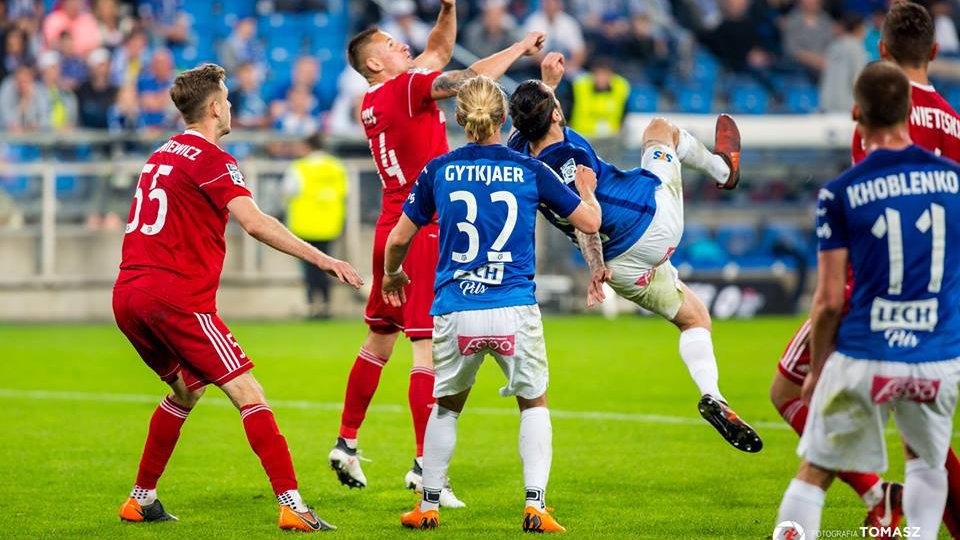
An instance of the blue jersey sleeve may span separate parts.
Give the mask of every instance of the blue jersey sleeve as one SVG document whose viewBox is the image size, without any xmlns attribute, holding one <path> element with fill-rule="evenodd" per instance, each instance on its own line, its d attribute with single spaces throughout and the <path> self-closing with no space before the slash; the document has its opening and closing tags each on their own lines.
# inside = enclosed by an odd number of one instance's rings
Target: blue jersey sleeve
<svg viewBox="0 0 960 540">
<path fill-rule="evenodd" d="M 540 163 L 536 163 L 535 169 L 539 200 L 560 217 L 565 218 L 571 214 L 579 205 L 581 201 L 580 197 L 569 187 L 564 182 L 552 169 Z"/>
<path fill-rule="evenodd" d="M 844 248 L 850 248 L 847 234 L 846 219 L 844 212 L 843 193 L 842 188 L 837 182 L 833 182 L 820 190 L 818 198 L 817 219 L 817 234 L 819 241 L 819 250 L 821 251 Z"/>
<path fill-rule="evenodd" d="M 525 154 L 526 149 L 527 141 L 521 134 L 518 130 L 514 130 L 512 134 L 509 137 L 507 144 L 508 147 L 513 150 Z"/>
<path fill-rule="evenodd" d="M 405 215 L 418 226 L 423 226 L 431 222 L 436 211 L 436 207 L 433 189 L 433 173 L 428 165 L 421 173 L 417 181 L 405 203 L 403 209 Z"/>
</svg>

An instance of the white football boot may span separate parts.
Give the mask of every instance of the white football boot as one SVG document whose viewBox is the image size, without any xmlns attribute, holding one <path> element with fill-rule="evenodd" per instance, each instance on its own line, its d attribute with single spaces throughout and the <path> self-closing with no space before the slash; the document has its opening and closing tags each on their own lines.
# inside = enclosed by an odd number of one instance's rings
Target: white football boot
<svg viewBox="0 0 960 540">
<path fill-rule="evenodd" d="M 406 474 L 404 480 L 406 487 L 413 490 L 417 493 L 422 494 L 423 490 L 422 477 L 422 468 L 418 461 L 414 459 L 414 465 Z M 453 491 L 448 478 L 441 492 L 439 502 L 442 507 L 453 508 L 461 508 L 467 505 L 456 497 Z"/>
<path fill-rule="evenodd" d="M 364 488 L 367 484 L 367 480 L 361 468 L 360 464 L 361 458 L 356 449 L 352 449 L 347 446 L 343 438 L 338 437 L 336 446 L 330 452 L 328 457 L 331 468 L 335 471 L 339 480 L 342 484 L 352 488 Z"/>
</svg>

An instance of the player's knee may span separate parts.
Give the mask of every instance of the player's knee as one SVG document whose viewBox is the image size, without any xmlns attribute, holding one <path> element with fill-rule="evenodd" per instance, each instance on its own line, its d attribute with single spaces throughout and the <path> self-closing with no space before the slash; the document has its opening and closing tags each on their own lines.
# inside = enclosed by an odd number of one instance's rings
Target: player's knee
<svg viewBox="0 0 960 540">
<path fill-rule="evenodd" d="M 537 407 L 547 407 L 547 397 L 545 393 L 535 398 L 531 399 L 524 398 L 520 396 L 517 396 L 517 400 L 518 406 L 521 411 Z"/>
<path fill-rule="evenodd" d="M 245 406 L 260 403 L 266 403 L 266 399 L 262 387 L 256 379 L 249 372 L 241 375 L 220 387 L 238 409 Z"/>
<path fill-rule="evenodd" d="M 643 134 L 643 144 L 652 144 L 656 143 L 665 144 L 669 146 L 676 147 L 679 139 L 679 129 L 665 118 L 659 117 L 655 117 L 646 127 Z"/>
<path fill-rule="evenodd" d="M 394 345 L 399 335 L 399 331 L 388 334 L 383 334 L 370 331 L 363 346 L 365 350 L 381 358 L 389 359 L 392 354 Z"/>
<path fill-rule="evenodd" d="M 196 389 L 187 389 L 180 391 L 174 390 L 172 398 L 177 404 L 191 410 L 199 401 L 205 392 L 205 387 L 200 387 Z"/>
</svg>

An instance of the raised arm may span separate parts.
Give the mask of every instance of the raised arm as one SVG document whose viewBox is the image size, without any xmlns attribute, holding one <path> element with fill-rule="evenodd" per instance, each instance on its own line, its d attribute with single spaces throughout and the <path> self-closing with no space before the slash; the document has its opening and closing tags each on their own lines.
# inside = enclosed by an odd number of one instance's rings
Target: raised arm
<svg viewBox="0 0 960 540">
<path fill-rule="evenodd" d="M 565 70 L 563 54 L 558 52 L 551 52 L 546 55 L 541 63 L 541 81 L 555 91 L 562 80 Z"/>
<path fill-rule="evenodd" d="M 456 39 L 457 29 L 456 4 L 455 0 L 441 0 L 440 11 L 435 25 L 428 37 L 426 48 L 413 62 L 416 67 L 434 71 L 443 69 L 449 62 L 451 58 Z"/>
<path fill-rule="evenodd" d="M 542 49 L 545 35 L 541 32 L 530 32 L 522 40 L 501 51 L 475 62 L 465 70 L 457 70 L 444 73 L 435 79 L 431 91 L 431 97 L 436 100 L 454 96 L 465 81 L 478 75 L 484 75 L 496 80 L 500 78 L 515 61 L 524 56 L 536 54 Z"/>
<path fill-rule="evenodd" d="M 298 238 L 276 219 L 262 212 L 251 197 L 240 196 L 232 199 L 226 206 L 229 211 L 248 234 L 263 243 L 279 251 L 299 258 L 320 268 L 344 283 L 359 289 L 363 282 L 358 272 L 349 263 L 333 258 Z"/>
</svg>

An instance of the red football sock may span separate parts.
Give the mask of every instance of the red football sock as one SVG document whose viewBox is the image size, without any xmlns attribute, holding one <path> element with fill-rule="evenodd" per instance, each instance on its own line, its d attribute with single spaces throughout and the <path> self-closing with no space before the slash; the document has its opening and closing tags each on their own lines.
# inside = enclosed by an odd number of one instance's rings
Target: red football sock
<svg viewBox="0 0 960 540">
<path fill-rule="evenodd" d="M 779 409 L 781 415 L 799 435 L 802 435 L 809 410 L 808 406 L 804 404 L 800 398 L 795 398 L 784 403 Z M 853 488 L 857 493 L 861 497 L 882 479 L 877 475 L 872 473 L 839 472 L 838 477 Z"/>
<path fill-rule="evenodd" d="M 808 408 L 799 397 L 786 402 L 778 409 L 781 415 L 794 430 L 798 435 L 802 435 L 808 412 Z"/>
<path fill-rule="evenodd" d="M 431 409 L 435 402 L 433 395 L 433 390 L 435 378 L 433 368 L 415 367 L 410 371 L 410 382 L 408 394 L 408 398 L 414 426 L 416 443 L 416 457 L 423 457 L 423 445 L 426 426 L 431 413 Z"/>
<path fill-rule="evenodd" d="M 175 447 L 180 435 L 181 428 L 191 410 L 176 403 L 167 396 L 155 410 L 150 422 L 149 429 L 136 480 L 136 485 L 144 489 L 156 489 L 157 481 L 162 474 Z"/>
<path fill-rule="evenodd" d="M 948 454 L 945 464 L 948 475 L 948 498 L 944 514 L 944 523 L 947 527 L 950 533 L 952 538 L 960 538 L 960 461 L 951 447 Z"/>
<path fill-rule="evenodd" d="M 298 486 L 289 450 L 285 439 L 278 429 L 274 416 L 270 408 L 264 404 L 252 404 L 241 407 L 240 412 L 246 434 L 251 447 L 258 456 L 276 495 L 278 495 L 288 490 L 296 490 Z"/>
<path fill-rule="evenodd" d="M 387 360 L 361 348 L 350 373 L 347 386 L 341 422 L 340 437 L 347 439 L 356 439 L 358 430 L 364 419 L 371 400 L 378 386 L 383 366 L 386 364 Z"/>
</svg>

